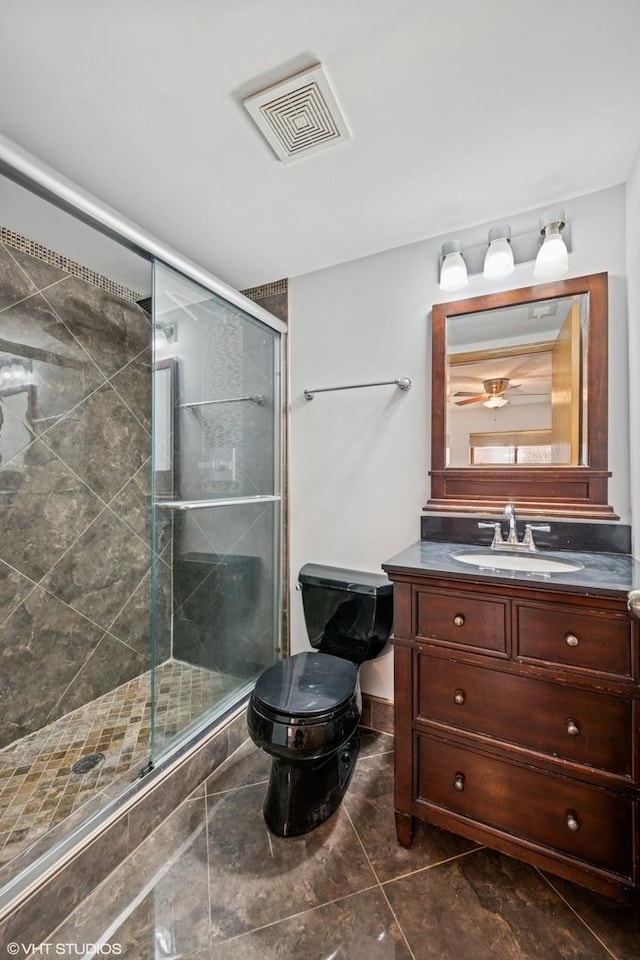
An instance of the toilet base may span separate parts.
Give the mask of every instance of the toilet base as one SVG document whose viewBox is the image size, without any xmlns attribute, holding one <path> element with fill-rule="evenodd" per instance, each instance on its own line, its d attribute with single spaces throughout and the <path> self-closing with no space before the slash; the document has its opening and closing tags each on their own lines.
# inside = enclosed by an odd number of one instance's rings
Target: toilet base
<svg viewBox="0 0 640 960">
<path fill-rule="evenodd" d="M 359 730 L 357 729 L 351 738 L 329 757 L 319 761 L 289 761 L 277 757 L 273 758 L 269 783 L 263 807 L 264 818 L 270 830 L 279 837 L 293 837 L 303 835 L 318 827 L 332 815 L 340 804 L 350 781 L 359 747 Z"/>
</svg>

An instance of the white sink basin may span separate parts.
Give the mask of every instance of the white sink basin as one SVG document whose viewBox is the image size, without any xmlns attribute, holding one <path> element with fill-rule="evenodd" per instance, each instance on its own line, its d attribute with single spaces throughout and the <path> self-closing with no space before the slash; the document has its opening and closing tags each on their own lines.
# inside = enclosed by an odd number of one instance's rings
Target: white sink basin
<svg viewBox="0 0 640 960">
<path fill-rule="evenodd" d="M 477 551 L 465 551 L 451 554 L 453 559 L 478 567 L 482 567 L 495 570 L 502 570 L 544 573 L 564 573 L 573 572 L 583 569 L 583 564 L 558 558 L 547 557 L 541 554 L 503 553 L 487 550 Z"/>
</svg>

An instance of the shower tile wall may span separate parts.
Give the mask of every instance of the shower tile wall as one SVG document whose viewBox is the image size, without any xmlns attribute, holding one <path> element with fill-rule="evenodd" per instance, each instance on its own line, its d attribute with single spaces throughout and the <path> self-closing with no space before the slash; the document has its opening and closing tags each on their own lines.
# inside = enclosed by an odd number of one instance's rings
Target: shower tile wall
<svg viewBox="0 0 640 960">
<path fill-rule="evenodd" d="M 3 520 L 0 542 L 0 749 L 150 669 L 149 595 L 150 395 L 150 319 L 137 304 L 3 242 L 0 246 L 0 506 Z M 168 638 L 163 638 L 158 660 L 169 656 Z"/>
</svg>

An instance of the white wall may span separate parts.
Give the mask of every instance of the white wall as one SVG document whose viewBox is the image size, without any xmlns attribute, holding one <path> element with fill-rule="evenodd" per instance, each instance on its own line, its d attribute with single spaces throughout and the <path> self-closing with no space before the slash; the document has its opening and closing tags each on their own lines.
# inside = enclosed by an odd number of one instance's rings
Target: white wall
<svg viewBox="0 0 640 960">
<path fill-rule="evenodd" d="M 292 653 L 308 647 L 299 593 L 294 590 L 298 570 L 305 561 L 337 565 L 378 572 L 383 561 L 419 538 L 419 515 L 429 496 L 430 422 L 430 310 L 432 303 L 458 299 L 460 294 L 444 296 L 438 285 L 438 254 L 443 238 L 437 237 L 290 280 L 291 472 L 291 503 Z M 610 483 L 610 501 L 625 523 L 630 521 L 628 437 L 628 406 L 625 232 L 625 190 L 623 185 L 563 203 L 572 231 L 571 277 L 608 270 L 610 298 L 610 466 L 614 474 Z M 392 700 L 392 660 L 390 654 L 363 666 L 362 690 Z M 324 394 L 306 402 L 303 389 L 409 376 L 414 384 L 406 394 L 392 386 Z M 491 284 L 480 276 L 472 276 L 464 297 L 532 284 L 532 263 L 519 265 L 506 283 Z M 539 210 L 509 218 L 513 235 L 537 229 Z M 457 233 L 464 247 L 486 242 L 489 224 Z"/>
<path fill-rule="evenodd" d="M 631 502 L 633 521 L 633 551 L 635 556 L 640 558 L 640 153 L 626 186 L 626 219 L 629 331 L 630 431 L 631 479 Z"/>
</svg>

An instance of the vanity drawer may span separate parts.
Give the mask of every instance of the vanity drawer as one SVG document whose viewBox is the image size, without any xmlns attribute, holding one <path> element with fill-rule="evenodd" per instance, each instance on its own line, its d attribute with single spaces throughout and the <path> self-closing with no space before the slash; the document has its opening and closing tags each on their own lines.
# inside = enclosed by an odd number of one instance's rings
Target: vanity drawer
<svg viewBox="0 0 640 960">
<path fill-rule="evenodd" d="M 419 588 L 417 592 L 417 637 L 462 645 L 469 648 L 506 654 L 507 620 L 507 601 L 488 599 L 457 591 L 442 591 Z"/>
<path fill-rule="evenodd" d="M 631 720 L 632 704 L 630 699 L 608 695 L 467 664 L 463 664 L 421 653 L 418 657 L 418 687 L 417 718 L 446 724 L 459 729 L 483 734 L 496 739 L 590 766 L 629 778 L 632 774 Z"/>
<path fill-rule="evenodd" d="M 430 803 L 605 869 L 625 878 L 631 878 L 633 869 L 633 801 L 611 791 L 478 753 L 468 749 L 421 735 L 418 739 L 418 800 Z"/>
<path fill-rule="evenodd" d="M 631 622 L 625 617 L 603 617 L 570 607 L 517 603 L 516 608 L 517 636 L 517 657 L 521 660 L 539 662 L 544 661 L 562 664 L 575 668 L 595 670 L 625 677 L 632 676 L 631 647 Z"/>
</svg>

